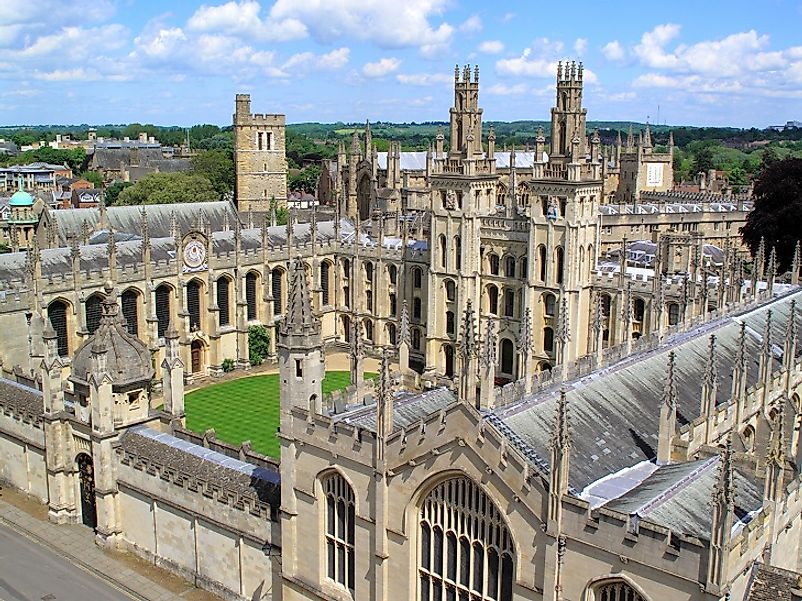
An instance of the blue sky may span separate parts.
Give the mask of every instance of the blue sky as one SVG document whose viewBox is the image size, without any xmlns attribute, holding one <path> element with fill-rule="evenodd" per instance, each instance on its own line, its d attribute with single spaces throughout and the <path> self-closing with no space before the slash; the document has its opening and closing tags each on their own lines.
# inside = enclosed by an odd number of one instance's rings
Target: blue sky
<svg viewBox="0 0 802 601">
<path fill-rule="evenodd" d="M 764 126 L 802 117 L 802 0 L 718 1 L 707 0 L 555 2 L 523 1 L 498 3 L 470 0 L 213 0 L 209 2 L 149 0 L 0 0 L 0 124 L 153 122 L 159 124 L 230 123 L 235 92 L 250 92 L 254 112 L 285 112 L 289 121 L 423 121 L 448 119 L 454 63 L 480 64 L 480 100 L 486 120 L 549 119 L 557 59 L 583 60 L 586 68 L 585 102 L 590 119 L 656 121 L 672 124 Z"/>
</svg>

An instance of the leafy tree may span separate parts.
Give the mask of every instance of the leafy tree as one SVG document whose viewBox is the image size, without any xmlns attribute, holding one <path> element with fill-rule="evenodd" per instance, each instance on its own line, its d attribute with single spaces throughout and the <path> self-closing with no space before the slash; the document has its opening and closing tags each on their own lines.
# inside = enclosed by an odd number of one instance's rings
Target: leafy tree
<svg viewBox="0 0 802 601">
<path fill-rule="evenodd" d="M 248 329 L 248 338 L 249 360 L 251 364 L 255 366 L 260 365 L 269 354 L 270 337 L 266 328 L 261 325 L 251 325 Z"/>
<path fill-rule="evenodd" d="M 103 176 L 100 172 L 96 171 L 89 170 L 84 172 L 80 174 L 80 178 L 81 177 L 92 183 L 95 188 L 102 188 L 104 181 Z"/>
<path fill-rule="evenodd" d="M 234 186 L 235 176 L 233 154 L 230 150 L 215 149 L 201 152 L 191 159 L 192 169 L 193 173 L 205 177 L 212 185 L 218 194 L 219 198 L 222 198 L 233 190 Z"/>
<path fill-rule="evenodd" d="M 108 206 L 116 204 L 120 193 L 125 189 L 134 185 L 132 182 L 122 181 L 124 182 L 115 182 L 106 189 L 105 194 L 105 204 Z"/>
<path fill-rule="evenodd" d="M 0 243 L 0 254 L 10 253 L 12 251 L 11 250 L 10 246 L 4 243 Z"/>
<path fill-rule="evenodd" d="M 776 149 L 772 146 L 768 146 L 764 149 L 761 160 L 760 168 L 762 172 L 764 170 L 778 161 L 779 161 L 779 156 Z"/>
<path fill-rule="evenodd" d="M 211 182 L 206 178 L 195 173 L 152 173 L 144 177 L 133 185 L 122 190 L 119 194 L 116 204 L 127 205 L 156 204 L 164 204 L 184 202 L 196 202 L 216 200 L 218 195 Z"/>
<path fill-rule="evenodd" d="M 790 268 L 795 246 L 800 237 L 799 223 L 802 223 L 802 159 L 790 158 L 775 162 L 764 169 L 756 180 L 754 190 L 754 207 L 747 217 L 746 223 L 740 230 L 744 240 L 754 255 L 761 238 L 765 239 L 766 249 L 776 248 L 779 270 L 784 271 Z"/>
<path fill-rule="evenodd" d="M 747 177 L 745 172 L 743 168 L 739 166 L 735 166 L 730 169 L 728 175 L 729 182 L 731 186 L 738 188 L 745 186 L 747 183 Z"/>
<path fill-rule="evenodd" d="M 313 194 L 317 187 L 317 183 L 320 175 L 321 168 L 318 165 L 312 164 L 295 173 L 288 176 L 288 186 L 291 191 L 301 191 Z"/>
<path fill-rule="evenodd" d="M 695 175 L 701 172 L 707 174 L 708 171 L 714 168 L 713 153 L 710 147 L 705 147 L 695 151 L 692 166 L 692 173 Z"/>
</svg>

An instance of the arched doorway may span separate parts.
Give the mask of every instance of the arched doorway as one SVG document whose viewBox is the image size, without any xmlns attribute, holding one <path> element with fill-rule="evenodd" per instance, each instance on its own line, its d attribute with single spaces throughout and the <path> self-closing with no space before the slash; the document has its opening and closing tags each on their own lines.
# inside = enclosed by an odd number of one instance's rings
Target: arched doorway
<svg viewBox="0 0 802 601">
<path fill-rule="evenodd" d="M 93 529 L 97 527 L 97 519 L 95 493 L 95 487 L 93 463 L 91 456 L 85 453 L 80 453 L 76 459 L 78 470 L 80 490 L 81 509 L 82 523 L 87 526 Z"/>
<path fill-rule="evenodd" d="M 512 341 L 506 338 L 501 340 L 501 373 L 509 375 L 514 375 L 514 346 Z"/>
<path fill-rule="evenodd" d="M 191 369 L 192 373 L 196 373 L 200 372 L 202 368 L 203 346 L 201 342 L 196 340 L 191 343 Z"/>
</svg>

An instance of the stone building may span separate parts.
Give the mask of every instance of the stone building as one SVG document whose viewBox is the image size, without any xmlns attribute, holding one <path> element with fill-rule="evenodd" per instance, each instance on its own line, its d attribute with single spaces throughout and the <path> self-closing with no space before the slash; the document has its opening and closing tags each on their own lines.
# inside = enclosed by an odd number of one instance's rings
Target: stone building
<svg viewBox="0 0 802 601">
<path fill-rule="evenodd" d="M 239 211 L 269 211 L 273 205 L 285 206 L 287 197 L 287 165 L 285 151 L 285 116 L 280 114 L 252 114 L 250 106 L 250 94 L 237 94 L 233 121 L 234 133 L 235 189 L 235 200 Z"/>
</svg>

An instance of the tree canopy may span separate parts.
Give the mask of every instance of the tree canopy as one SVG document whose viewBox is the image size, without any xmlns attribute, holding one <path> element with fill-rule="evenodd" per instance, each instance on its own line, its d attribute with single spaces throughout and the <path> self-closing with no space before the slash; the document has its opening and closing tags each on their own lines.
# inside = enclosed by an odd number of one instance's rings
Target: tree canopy
<svg viewBox="0 0 802 601">
<path fill-rule="evenodd" d="M 220 197 L 211 182 L 205 177 L 196 173 L 178 173 L 153 173 L 144 177 L 133 185 L 122 190 L 117 198 L 117 204 L 128 205 L 212 201 L 216 200 Z"/>
<path fill-rule="evenodd" d="M 754 206 L 741 230 L 742 236 L 754 255 L 759 245 L 761 238 L 765 239 L 767 253 L 772 247 L 776 248 L 779 271 L 785 271 L 790 268 L 796 243 L 802 237 L 799 225 L 802 221 L 802 159 L 794 158 L 773 161 L 759 174 L 754 187 Z"/>
<path fill-rule="evenodd" d="M 218 197 L 222 199 L 229 193 L 233 191 L 235 178 L 233 155 L 232 151 L 225 149 L 213 149 L 200 152 L 191 159 L 192 169 L 193 173 L 205 177 L 212 185 L 218 194 Z"/>
</svg>

